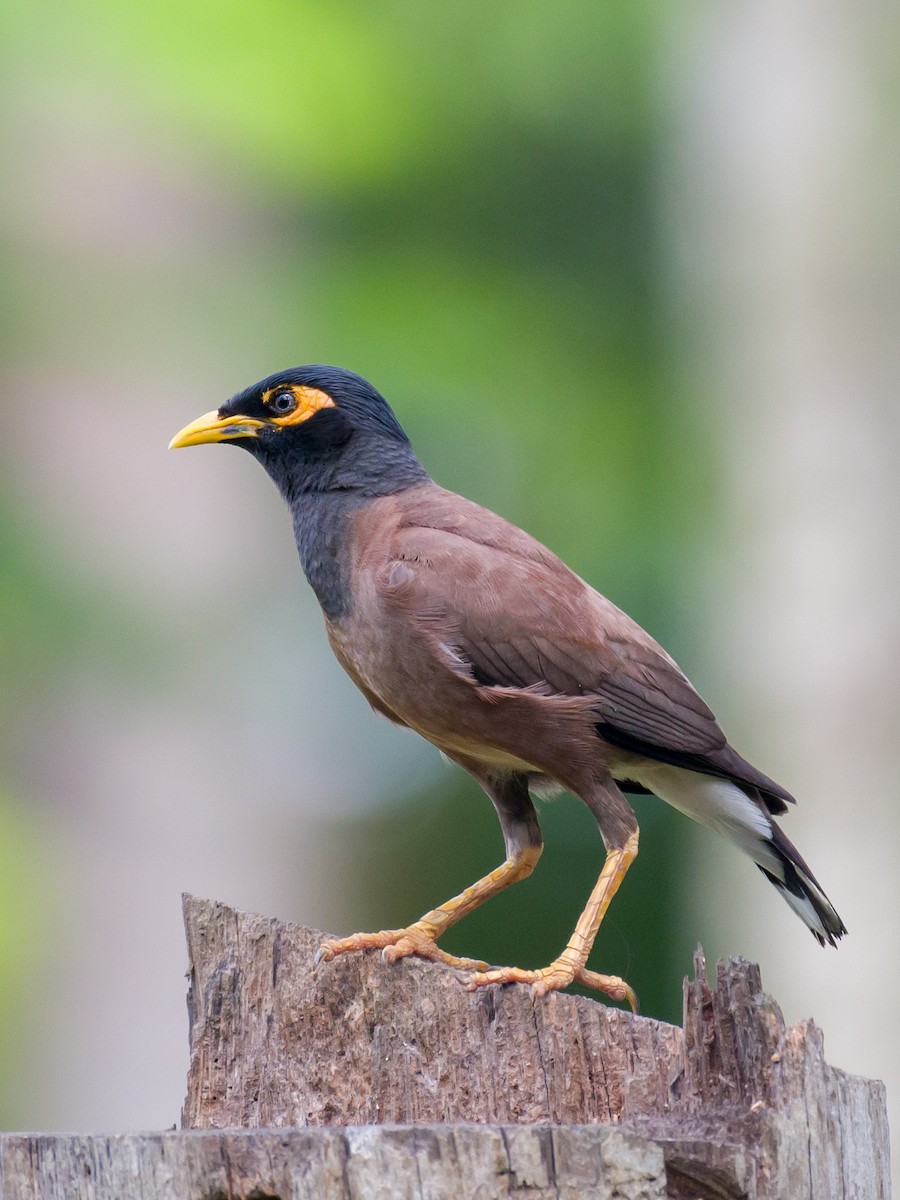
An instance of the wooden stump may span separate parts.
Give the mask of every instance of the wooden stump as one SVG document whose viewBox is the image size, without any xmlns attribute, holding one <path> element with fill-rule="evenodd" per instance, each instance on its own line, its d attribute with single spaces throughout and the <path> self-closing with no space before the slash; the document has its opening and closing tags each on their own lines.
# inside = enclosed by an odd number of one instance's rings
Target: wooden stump
<svg viewBox="0 0 900 1200">
<path fill-rule="evenodd" d="M 167 1133 L 102 1137 L 6 1135 L 0 1139 L 0 1179 L 2 1200 L 468 1200 L 663 1200 L 667 1195 L 662 1151 L 653 1144 L 610 1127 L 534 1128 L 455 1125 L 326 1129 Z"/>
<path fill-rule="evenodd" d="M 198 1129 L 448 1123 L 582 1125 L 611 1123 L 652 1140 L 664 1150 L 670 1195 L 797 1200 L 878 1200 L 889 1196 L 887 1126 L 884 1085 L 850 1076 L 825 1064 L 821 1033 L 811 1021 L 787 1028 L 777 1004 L 762 992 L 758 967 L 737 959 L 718 965 L 715 991 L 709 987 L 702 953 L 695 958 L 695 979 L 684 984 L 684 1030 L 561 992 L 534 1001 L 526 987 L 492 988 L 469 994 L 447 967 L 409 959 L 387 968 L 376 953 L 349 955 L 312 969 L 313 956 L 325 934 L 186 897 L 185 916 L 191 965 L 190 995 L 191 1055 L 183 1126 Z"/>
<path fill-rule="evenodd" d="M 387 968 L 376 954 L 348 956 L 312 969 L 321 933 L 185 897 L 185 916 L 191 965 L 189 1001 L 191 1055 L 182 1131 L 122 1136 L 0 1135 L 1 1200 L 469 1200 L 890 1200 L 884 1086 L 844 1074 L 825 1064 L 821 1034 L 811 1022 L 786 1028 L 777 1005 L 761 991 L 758 968 L 738 959 L 719 965 L 714 991 L 698 952 L 694 980 L 684 984 L 684 1030 L 562 993 L 534 1001 L 524 986 L 466 992 L 450 969 L 410 959 Z"/>
</svg>

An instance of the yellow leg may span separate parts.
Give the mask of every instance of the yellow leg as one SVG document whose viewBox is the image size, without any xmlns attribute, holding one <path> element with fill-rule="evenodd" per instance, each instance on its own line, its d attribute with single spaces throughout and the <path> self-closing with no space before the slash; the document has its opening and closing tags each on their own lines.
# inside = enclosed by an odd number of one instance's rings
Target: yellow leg
<svg viewBox="0 0 900 1200">
<path fill-rule="evenodd" d="M 513 967 L 495 968 L 485 971 L 479 970 L 470 977 L 467 985 L 471 991 L 494 982 L 503 984 L 518 982 L 531 984 L 533 995 L 540 996 L 550 991 L 564 988 L 574 981 L 596 988 L 618 1000 L 627 1000 L 633 1010 L 637 1012 L 637 999 L 631 987 L 618 977 L 600 975 L 586 969 L 585 965 L 601 922 L 629 867 L 638 853 L 638 834 L 636 830 L 628 839 L 624 847 L 608 853 L 603 869 L 565 949 L 548 967 L 537 970 L 524 970 Z"/>
<path fill-rule="evenodd" d="M 412 925 L 403 929 L 358 934 L 324 942 L 316 955 L 315 962 L 328 961 L 343 953 L 369 949 L 381 949 L 384 962 L 391 963 L 406 956 L 413 955 L 471 971 L 486 971 L 489 964 L 476 960 L 453 957 L 436 946 L 437 939 L 450 927 L 494 895 L 531 874 L 541 853 L 541 846 L 528 846 L 449 901 L 425 914 Z"/>
</svg>

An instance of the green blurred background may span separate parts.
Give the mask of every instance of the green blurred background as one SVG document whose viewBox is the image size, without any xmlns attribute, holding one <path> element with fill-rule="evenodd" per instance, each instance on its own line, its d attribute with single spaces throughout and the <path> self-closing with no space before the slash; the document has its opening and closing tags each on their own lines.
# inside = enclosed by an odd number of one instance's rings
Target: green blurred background
<svg viewBox="0 0 900 1200">
<path fill-rule="evenodd" d="M 503 3 L 155 3 L 70 2 L 2 7 L 4 195 L 0 203 L 4 404 L 0 541 L 5 740 L 0 768 L 0 1123 L 5 1127 L 111 1129 L 166 1125 L 176 1116 L 185 1061 L 178 895 L 184 889 L 339 932 L 404 923 L 497 864 L 503 846 L 491 807 L 469 779 L 373 716 L 331 659 L 276 494 L 251 461 L 218 448 L 166 456 L 172 432 L 261 375 L 303 361 L 335 362 L 365 374 L 389 397 L 434 478 L 521 523 L 653 632 L 681 662 L 741 748 L 805 799 L 790 827 L 855 934 L 871 925 L 864 894 L 873 864 L 848 858 L 841 777 L 859 780 L 861 749 L 835 764 L 835 738 L 874 729 L 847 696 L 879 694 L 875 765 L 885 765 L 898 692 L 879 650 L 848 663 L 825 653 L 863 602 L 866 639 L 896 647 L 895 471 L 897 358 L 885 316 L 897 301 L 895 175 L 883 169 L 882 144 L 897 123 L 896 76 L 878 46 L 892 18 L 835 4 L 821 25 L 811 5 L 740 4 L 726 16 L 700 6 Z M 822 954 L 750 865 L 653 799 L 638 798 L 642 852 L 600 933 L 592 964 L 630 978 L 648 1015 L 676 1021 L 692 946 L 762 958 L 765 979 L 795 1018 L 814 1011 L 853 1071 L 889 1075 L 898 1051 L 865 1046 L 833 990 L 833 971 L 862 998 L 884 989 L 897 960 L 859 937 L 856 960 Z M 562 946 L 603 860 L 588 811 L 566 796 L 541 807 L 547 850 L 536 874 L 449 933 L 446 948 L 496 961 L 540 966 Z M 870 907 L 876 921 L 896 886 L 888 864 Z M 870 578 L 863 601 L 849 579 Z"/>
</svg>

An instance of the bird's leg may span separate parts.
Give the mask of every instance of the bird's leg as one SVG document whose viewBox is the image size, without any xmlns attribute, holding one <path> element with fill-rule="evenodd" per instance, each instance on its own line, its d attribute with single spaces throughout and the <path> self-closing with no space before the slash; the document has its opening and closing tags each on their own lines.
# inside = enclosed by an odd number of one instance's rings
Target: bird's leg
<svg viewBox="0 0 900 1200">
<path fill-rule="evenodd" d="M 633 1011 L 637 1011 L 637 999 L 631 987 L 619 977 L 601 975 L 586 969 L 585 965 L 603 917 L 638 850 L 638 834 L 636 828 L 628 837 L 623 846 L 609 851 L 597 883 L 565 949 L 548 967 L 537 970 L 525 970 L 514 967 L 495 968 L 473 974 L 466 985 L 472 990 L 492 983 L 531 983 L 533 995 L 540 996 L 550 991 L 564 988 L 574 981 L 597 989 L 617 1000 L 627 1000 Z"/>
<path fill-rule="evenodd" d="M 426 913 L 407 928 L 370 933 L 360 933 L 341 939 L 325 941 L 316 956 L 316 962 L 329 961 L 338 955 L 351 951 L 381 948 L 384 961 L 390 963 L 411 954 L 462 969 L 481 971 L 487 969 L 488 964 L 482 961 L 452 956 L 439 948 L 435 942 L 446 930 L 488 899 L 531 873 L 540 854 L 540 848 L 526 848 L 516 857 L 510 858 L 472 885 L 440 906 Z"/>
<path fill-rule="evenodd" d="M 486 971 L 489 965 L 482 961 L 452 956 L 438 947 L 435 942 L 446 930 L 500 891 L 531 874 L 541 854 L 542 842 L 536 815 L 529 795 L 526 775 L 510 775 L 497 778 L 483 776 L 479 772 L 477 776 L 493 802 L 501 822 L 507 853 L 506 861 L 469 887 L 440 906 L 426 913 L 410 926 L 402 929 L 357 934 L 324 942 L 316 955 L 316 962 L 328 961 L 345 952 L 381 948 L 384 961 L 390 963 L 407 956 L 413 955 L 469 971 Z"/>
</svg>

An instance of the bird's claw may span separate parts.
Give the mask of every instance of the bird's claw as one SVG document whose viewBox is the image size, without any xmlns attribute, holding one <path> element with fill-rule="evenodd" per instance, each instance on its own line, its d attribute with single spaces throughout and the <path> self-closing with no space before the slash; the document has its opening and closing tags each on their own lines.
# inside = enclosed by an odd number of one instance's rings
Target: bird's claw
<svg viewBox="0 0 900 1200">
<path fill-rule="evenodd" d="M 575 981 L 583 985 L 600 991 L 619 1002 L 626 1001 L 634 1015 L 639 1013 L 639 1003 L 636 993 L 628 983 L 620 977 L 603 975 L 581 967 L 575 974 Z"/>
<path fill-rule="evenodd" d="M 537 999 L 552 991 L 562 990 L 574 982 L 600 991 L 617 1001 L 627 1001 L 634 1013 L 638 1011 L 637 998 L 632 988 L 620 977 L 603 975 L 559 960 L 544 969 L 528 970 L 515 967 L 503 967 L 474 972 L 466 982 L 467 990 L 472 991 L 493 984 L 505 985 L 515 983 L 530 985 L 531 995 Z"/>
<path fill-rule="evenodd" d="M 528 970 L 515 967 L 498 967 L 473 973 L 469 978 L 466 985 L 469 991 L 476 991 L 482 987 L 494 984 L 506 985 L 516 983 L 530 985 L 531 994 L 537 998 L 550 991 L 563 989 L 573 981 L 574 973 L 573 969 L 565 965 L 550 964 L 551 966 L 537 970 Z"/>
<path fill-rule="evenodd" d="M 382 949 L 380 957 L 383 964 L 388 966 L 402 958 L 415 953 L 415 949 L 407 939 L 403 939 L 393 944 L 386 946 Z"/>
<path fill-rule="evenodd" d="M 470 972 L 487 970 L 488 964 L 483 961 L 453 956 L 438 947 L 431 933 L 413 925 L 401 930 L 386 930 L 374 933 L 360 933 L 341 939 L 335 939 L 324 942 L 314 957 L 314 967 L 324 961 L 328 962 L 345 953 L 373 949 L 381 949 L 381 961 L 388 966 L 405 957 L 413 956 L 440 963 L 453 968 Z"/>
<path fill-rule="evenodd" d="M 564 989 L 574 982 L 602 992 L 613 1000 L 628 1003 L 634 1013 L 638 1011 L 637 997 L 632 988 L 620 977 L 603 975 L 560 958 L 543 969 L 529 970 L 513 967 L 491 967 L 483 961 L 452 956 L 437 946 L 431 931 L 413 925 L 404 929 L 355 934 L 342 939 L 328 940 L 320 946 L 313 959 L 314 968 L 345 953 L 379 948 L 382 962 L 389 966 L 403 958 L 413 956 L 436 962 L 467 973 L 463 981 L 469 992 L 493 984 L 504 985 L 518 983 L 529 985 L 532 996 L 538 998 L 551 992 Z"/>
</svg>

